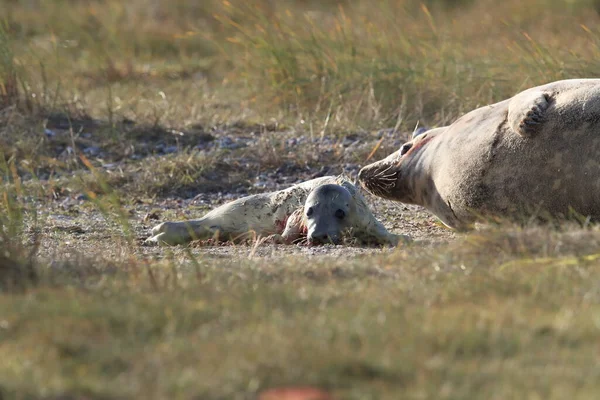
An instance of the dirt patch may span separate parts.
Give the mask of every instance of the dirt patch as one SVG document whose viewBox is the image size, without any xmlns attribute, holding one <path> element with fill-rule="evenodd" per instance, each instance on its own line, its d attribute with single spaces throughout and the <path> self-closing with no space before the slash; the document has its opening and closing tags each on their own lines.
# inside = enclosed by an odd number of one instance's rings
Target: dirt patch
<svg viewBox="0 0 600 400">
<path fill-rule="evenodd" d="M 120 261 L 132 254 L 149 259 L 161 259 L 167 257 L 186 258 L 187 253 L 204 258 L 263 258 L 268 259 L 296 255 L 300 255 L 309 259 L 313 257 L 352 257 L 369 254 L 393 252 L 395 248 L 379 248 L 338 245 L 315 246 L 260 244 L 255 242 L 246 244 L 222 244 L 206 246 L 194 243 L 187 247 L 149 247 L 143 245 L 143 240 L 150 236 L 150 229 L 162 221 L 199 218 L 209 210 L 224 202 L 223 198 L 217 195 L 187 199 L 167 199 L 154 203 L 125 206 L 127 221 L 133 234 L 131 243 L 127 239 L 119 216 L 101 212 L 86 200 L 76 200 L 68 202 L 55 202 L 46 208 L 40 251 L 42 258 L 57 261 L 85 256 L 100 256 L 106 260 Z M 426 246 L 453 240 L 456 234 L 443 226 L 430 214 L 420 207 L 397 204 L 370 197 L 368 201 L 377 218 L 393 233 L 410 235 L 415 241 L 411 246 Z M 231 194 L 228 198 L 239 197 Z"/>
<path fill-rule="evenodd" d="M 371 132 L 356 132 L 341 136 L 315 137 L 286 127 L 238 124 L 206 128 L 194 125 L 184 129 L 140 126 L 127 119 L 113 125 L 83 116 L 77 118 L 62 114 L 50 114 L 44 120 L 45 137 L 37 151 L 60 160 L 66 157 L 71 159 L 70 168 L 59 168 L 37 177 L 48 198 L 41 199 L 38 206 L 45 218 L 41 223 L 44 233 L 41 249 L 43 257 L 55 259 L 79 253 L 99 252 L 113 260 L 132 251 L 145 257 L 162 258 L 168 251 L 163 248 L 151 248 L 139 246 L 154 225 L 163 222 L 198 218 L 217 206 L 250 194 L 280 190 L 303 181 L 326 175 L 343 175 L 354 182 L 361 166 L 371 160 L 381 158 L 398 148 L 410 134 L 394 132 L 390 129 Z M 375 215 L 391 232 L 409 235 L 420 244 L 451 240 L 455 235 L 421 207 L 403 205 L 364 194 Z M 321 247 L 257 245 L 252 243 L 248 245 L 191 246 L 190 252 L 209 257 L 274 257 L 296 254 L 312 257 L 329 255 L 347 257 L 391 250 L 343 246 L 325 246 Z M 28 171 L 21 174 L 23 182 L 36 182 Z M 169 250 L 179 254 L 184 250 L 178 248 Z M 119 243 L 129 248 L 119 250 Z"/>
</svg>

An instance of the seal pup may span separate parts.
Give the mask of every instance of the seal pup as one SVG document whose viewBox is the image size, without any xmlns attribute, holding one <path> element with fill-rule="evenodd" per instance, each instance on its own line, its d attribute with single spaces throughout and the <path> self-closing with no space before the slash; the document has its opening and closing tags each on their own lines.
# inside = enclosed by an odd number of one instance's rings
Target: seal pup
<svg viewBox="0 0 600 400">
<path fill-rule="evenodd" d="M 582 216 L 597 219 L 600 215 L 600 79 L 575 79 L 554 82 L 526 90 L 509 99 L 471 111 L 448 126 L 433 129 L 415 137 L 387 158 L 363 167 L 358 176 L 360 184 L 373 194 L 384 198 L 423 206 L 432 212 L 447 226 L 461 230 L 470 228 L 474 221 L 489 218 L 505 218 L 521 221 L 532 218 L 547 220 Z"/>
<path fill-rule="evenodd" d="M 407 236 L 392 234 L 373 216 L 363 197 L 352 183 L 340 177 L 328 176 L 307 181 L 279 191 L 248 196 L 223 205 L 211 211 L 200 219 L 177 222 L 164 222 L 152 229 L 151 237 L 145 241 L 149 244 L 183 244 L 193 240 L 215 238 L 222 240 L 245 240 L 251 237 L 266 237 L 277 243 L 292 243 L 305 238 L 309 244 L 340 243 L 343 237 L 352 237 L 365 244 L 386 245 L 396 246 L 400 240 L 408 240 Z"/>
</svg>

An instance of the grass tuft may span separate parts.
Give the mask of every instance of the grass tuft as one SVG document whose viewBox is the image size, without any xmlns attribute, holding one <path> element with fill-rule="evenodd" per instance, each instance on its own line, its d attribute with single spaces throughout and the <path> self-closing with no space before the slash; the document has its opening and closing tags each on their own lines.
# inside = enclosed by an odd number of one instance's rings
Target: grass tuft
<svg viewBox="0 0 600 400">
<path fill-rule="evenodd" d="M 17 70 L 14 59 L 14 55 L 10 46 L 10 43 L 3 26 L 0 23 L 0 111 L 2 111 L 6 108 L 12 106 L 16 106 L 19 102 L 20 95 L 19 90 L 19 84 L 17 76 Z"/>
</svg>

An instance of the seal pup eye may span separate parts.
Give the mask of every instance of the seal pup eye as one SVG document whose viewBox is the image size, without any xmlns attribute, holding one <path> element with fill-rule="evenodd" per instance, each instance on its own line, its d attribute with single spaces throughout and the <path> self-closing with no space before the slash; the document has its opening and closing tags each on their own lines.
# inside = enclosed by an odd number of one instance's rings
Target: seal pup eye
<svg viewBox="0 0 600 400">
<path fill-rule="evenodd" d="M 314 211 L 312 207 L 309 207 L 306 212 L 306 216 L 309 217 L 313 214 L 313 210 Z"/>
<path fill-rule="evenodd" d="M 342 209 L 337 209 L 335 213 L 335 217 L 339 219 L 343 219 L 344 218 L 346 214 Z"/>
<path fill-rule="evenodd" d="M 413 144 L 411 143 L 406 143 L 401 147 L 400 151 L 400 154 L 401 156 L 405 154 L 412 148 Z"/>
</svg>

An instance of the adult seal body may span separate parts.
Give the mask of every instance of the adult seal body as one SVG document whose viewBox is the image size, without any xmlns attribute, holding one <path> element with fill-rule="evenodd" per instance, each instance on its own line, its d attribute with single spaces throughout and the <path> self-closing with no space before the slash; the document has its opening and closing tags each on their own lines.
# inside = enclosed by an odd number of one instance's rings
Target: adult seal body
<svg viewBox="0 0 600 400">
<path fill-rule="evenodd" d="M 215 238 L 222 240 L 245 240 L 251 237 L 270 237 L 274 242 L 289 243 L 304 239 L 310 244 L 339 243 L 345 237 L 355 238 L 362 243 L 380 245 L 397 245 L 405 236 L 392 234 L 373 216 L 363 197 L 354 185 L 343 178 L 329 176 L 306 181 L 286 189 L 274 192 L 248 196 L 223 205 L 213 210 L 200 219 L 177 222 L 164 222 L 152 229 L 152 235 L 146 242 L 151 243 L 177 245 L 186 243 L 193 240 Z"/>
<path fill-rule="evenodd" d="M 415 137 L 385 159 L 366 166 L 359 173 L 359 182 L 370 192 L 383 198 L 425 206 L 451 228 L 465 229 L 478 219 L 497 218 L 522 219 L 536 217 L 544 219 L 580 216 L 596 219 L 600 216 L 600 79 L 578 79 L 558 81 L 526 90 L 507 100 L 471 111 L 448 126 L 434 129 Z"/>
</svg>

